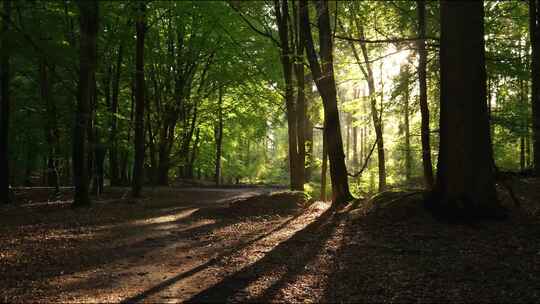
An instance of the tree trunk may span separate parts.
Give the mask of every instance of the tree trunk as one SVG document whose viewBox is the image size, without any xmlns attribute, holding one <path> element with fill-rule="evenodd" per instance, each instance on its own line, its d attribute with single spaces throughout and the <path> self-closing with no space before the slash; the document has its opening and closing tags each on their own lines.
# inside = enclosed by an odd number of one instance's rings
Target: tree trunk
<svg viewBox="0 0 540 304">
<path fill-rule="evenodd" d="M 215 161 L 215 171 L 214 180 L 216 185 L 219 186 L 221 179 L 221 161 L 222 151 L 223 129 L 223 114 L 222 110 L 223 100 L 223 91 L 222 87 L 219 88 L 218 111 L 218 122 L 214 133 L 215 135 L 216 150 Z"/>
<path fill-rule="evenodd" d="M 46 121 L 45 134 L 48 148 L 47 165 L 47 183 L 49 187 L 55 187 L 55 194 L 59 194 L 59 176 L 57 168 L 57 162 L 59 143 L 59 132 L 57 124 L 57 117 L 56 104 L 51 99 L 50 92 L 51 84 L 46 59 L 42 58 L 39 66 L 40 84 L 40 93 L 43 104 L 44 103 L 46 110 Z"/>
<path fill-rule="evenodd" d="M 540 176 L 540 97 L 540 7 L 539 9 L 540 4 L 538 0 L 529 0 L 529 25 L 531 48 L 532 51 L 531 56 L 531 97 L 532 119 L 532 135 L 533 157 L 533 162 L 534 172 L 536 176 Z"/>
<path fill-rule="evenodd" d="M 441 27 L 440 70 L 441 82 L 440 119 L 440 140 L 437 179 L 433 202 L 436 210 L 446 216 L 465 217 L 503 216 L 496 197 L 493 160 L 486 101 L 486 82 L 484 36 L 484 12 L 483 1 L 442 1 L 440 13 Z"/>
<path fill-rule="evenodd" d="M 303 191 L 303 181 L 299 174 L 300 169 L 298 149 L 297 108 L 294 101 L 293 80 L 293 64 L 291 61 L 295 53 L 291 50 L 291 41 L 293 38 L 289 36 L 291 29 L 289 23 L 290 17 L 289 15 L 288 0 L 274 0 L 274 10 L 280 39 L 281 57 L 285 86 L 285 94 L 286 112 L 288 128 L 288 137 L 290 182 L 290 186 L 291 190 L 298 190 Z"/>
<path fill-rule="evenodd" d="M 406 183 L 409 184 L 411 180 L 412 168 L 411 146 L 410 143 L 410 134 L 409 111 L 409 83 L 410 73 L 408 68 L 405 69 L 406 77 L 405 82 L 406 82 L 403 102 L 404 108 L 403 107 L 404 121 L 405 145 L 405 171 Z"/>
<path fill-rule="evenodd" d="M 321 174 L 320 198 L 321 201 L 326 201 L 326 179 L 327 174 L 328 152 L 328 146 L 327 139 L 325 135 L 325 132 L 323 130 L 323 144 Z"/>
<path fill-rule="evenodd" d="M 352 167 L 355 171 L 357 169 L 359 165 L 358 152 L 358 128 L 356 125 L 355 120 L 353 115 L 352 124 Z"/>
<path fill-rule="evenodd" d="M 80 59 L 79 82 L 79 93 L 76 113 L 76 117 L 73 144 L 73 164 L 75 192 L 73 205 L 78 206 L 90 205 L 88 189 L 89 187 L 89 171 L 87 155 L 89 154 L 89 146 L 87 141 L 87 137 L 90 114 L 90 105 L 92 101 L 95 83 L 96 53 L 96 43 L 98 27 L 98 1 L 79 1 L 80 13 Z"/>
<path fill-rule="evenodd" d="M 346 126 L 346 163 L 350 163 L 351 158 L 350 157 L 351 137 L 351 128 L 352 118 L 350 113 L 344 113 Z"/>
<path fill-rule="evenodd" d="M 144 76 L 144 42 L 146 30 L 146 23 L 145 18 L 146 4 L 141 2 L 138 10 L 138 14 L 136 24 L 136 69 L 135 104 L 135 157 L 133 169 L 132 186 L 132 196 L 136 198 L 141 197 L 141 193 L 143 181 L 144 159 L 145 149 L 144 122 L 145 96 L 144 87 L 145 83 Z"/>
<path fill-rule="evenodd" d="M 306 150 L 306 135 L 305 131 L 306 115 L 305 75 L 304 62 L 304 54 L 305 44 L 303 35 L 300 29 L 300 19 L 296 9 L 297 7 L 295 1 L 293 4 L 295 15 L 294 31 L 296 34 L 296 59 L 294 64 L 297 87 L 296 115 L 297 121 L 296 129 L 297 137 L 297 174 L 296 174 L 298 190 L 304 191 L 305 176 Z"/>
<path fill-rule="evenodd" d="M 520 133 L 520 171 L 524 171 L 526 167 L 525 140 L 527 132 L 525 130 L 528 128 L 527 123 L 527 114 L 525 117 L 521 117 L 522 125 L 523 129 Z M 518 80 L 519 86 L 519 102 L 521 107 L 525 108 L 527 107 L 526 102 L 526 93 L 523 79 L 520 76 Z M 523 65 L 525 62 L 521 41 L 520 39 L 519 45 L 520 63 Z M 527 113 L 527 111 L 524 112 Z"/>
<path fill-rule="evenodd" d="M 306 0 L 299 1 L 302 24 L 310 67 L 318 89 L 323 101 L 325 127 L 324 130 L 327 140 L 328 152 L 330 163 L 330 171 L 332 186 L 332 200 L 334 204 L 340 204 L 345 203 L 353 199 L 349 189 L 347 172 L 345 161 L 337 101 L 337 96 L 333 65 L 333 56 L 332 33 L 330 25 L 330 18 L 327 0 L 321 0 L 317 2 L 317 20 L 319 31 L 319 40 L 321 61 L 320 63 L 314 46 L 309 18 L 309 12 Z"/>
<path fill-rule="evenodd" d="M 118 52 L 114 78 L 113 83 L 113 88 L 111 104 L 110 110 L 111 114 L 111 127 L 110 138 L 109 161 L 109 168 L 110 182 L 111 186 L 119 186 L 121 183 L 120 178 L 118 154 L 118 143 L 117 139 L 118 127 L 118 121 L 117 117 L 119 105 L 119 91 L 120 83 L 121 69 L 123 58 L 123 47 L 122 43 L 119 47 Z"/>
<path fill-rule="evenodd" d="M 381 114 L 377 109 L 377 105 L 375 83 L 373 72 L 366 43 L 360 41 L 360 44 L 363 60 L 361 60 L 355 46 L 351 40 L 350 45 L 356 60 L 367 81 L 369 94 L 371 114 L 377 142 L 378 163 L 379 175 L 379 191 L 383 191 L 386 187 L 386 180 L 385 157 L 382 120 L 381 122 L 382 114 L 382 102 L 381 105 Z M 364 29 L 358 18 L 354 17 L 352 21 L 355 23 L 360 39 L 365 39 Z"/>
<path fill-rule="evenodd" d="M 314 147 L 313 136 L 313 130 L 314 126 L 310 115 L 312 106 L 312 86 L 313 82 L 310 72 L 306 76 L 305 86 L 306 92 L 306 97 L 305 99 L 306 103 L 304 108 L 306 113 L 305 120 L 305 134 L 306 150 L 306 154 L 305 161 L 306 159 L 305 174 L 305 182 L 310 182 L 312 178 L 314 165 L 314 160 L 313 151 Z"/>
<path fill-rule="evenodd" d="M 5 47 L 7 40 L 6 35 L 9 30 L 11 10 L 11 0 L 3 1 L 3 12 L 1 36 L 3 37 L 0 46 L 0 130 L 0 203 L 11 203 L 9 179 L 10 175 L 9 166 L 9 151 L 8 147 L 10 111 L 10 60 L 9 55 Z"/>
<path fill-rule="evenodd" d="M 193 146 L 191 153 L 191 156 L 189 157 L 189 161 L 187 169 L 187 177 L 191 179 L 195 178 L 194 177 L 194 165 L 196 158 L 198 150 L 200 138 L 200 128 L 196 128 L 195 134 L 195 138 Z"/>
<path fill-rule="evenodd" d="M 426 31 L 426 23 L 425 14 L 426 10 L 425 5 L 425 0 L 417 0 L 418 30 L 419 39 L 418 44 L 419 63 L 418 66 L 419 92 L 419 100 L 421 115 L 421 132 L 422 154 L 422 160 L 425 186 L 428 190 L 432 189 L 434 181 L 433 176 L 430 141 L 429 109 L 427 97 L 427 79 L 426 75 L 427 57 L 427 52 L 425 43 Z"/>
</svg>

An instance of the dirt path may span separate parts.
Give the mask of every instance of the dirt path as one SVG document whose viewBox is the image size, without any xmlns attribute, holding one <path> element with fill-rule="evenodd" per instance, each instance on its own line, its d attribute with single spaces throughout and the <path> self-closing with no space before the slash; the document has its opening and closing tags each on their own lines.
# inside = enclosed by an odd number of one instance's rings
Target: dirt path
<svg viewBox="0 0 540 304">
<path fill-rule="evenodd" d="M 0 278 L 3 288 L 0 292 L 0 301 L 31 302 L 71 301 L 78 302 L 110 302 L 129 301 L 174 302 L 187 300 L 192 296 L 210 287 L 231 272 L 256 260 L 280 242 L 288 238 L 319 215 L 328 206 L 314 205 L 301 215 L 242 218 L 212 213 L 214 209 L 235 200 L 268 192 L 272 189 L 162 189 L 146 192 L 147 199 L 138 204 L 112 203 L 102 204 L 98 202 L 91 209 L 73 210 L 65 203 L 34 203 L 2 212 L 1 240 L 2 244 L 0 270 L 4 275 Z"/>
</svg>

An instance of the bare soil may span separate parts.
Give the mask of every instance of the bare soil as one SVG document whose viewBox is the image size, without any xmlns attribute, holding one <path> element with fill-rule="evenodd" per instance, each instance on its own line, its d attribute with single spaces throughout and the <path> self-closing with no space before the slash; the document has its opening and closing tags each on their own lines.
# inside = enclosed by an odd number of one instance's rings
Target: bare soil
<svg viewBox="0 0 540 304">
<path fill-rule="evenodd" d="M 450 224 L 434 220 L 419 204 L 419 199 L 412 194 L 376 210 L 360 202 L 357 212 L 342 212 L 330 209 L 328 203 L 316 202 L 310 205 L 294 202 L 296 197 L 267 195 L 270 189 L 196 189 L 158 188 L 145 192 L 146 198 L 133 204 L 121 199 L 124 189 L 111 189 L 90 208 L 73 210 L 67 200 L 46 203 L 35 197 L 30 203 L 0 209 L 0 297 L 1 302 L 245 302 L 536 302 L 540 296 L 540 183 L 532 178 L 513 181 L 512 186 L 521 202 L 521 208 L 515 208 L 503 189 L 499 195 L 511 210 L 509 219 L 501 222 L 484 222 L 469 224 Z M 273 204 L 281 208 L 265 208 L 263 204 Z"/>
</svg>

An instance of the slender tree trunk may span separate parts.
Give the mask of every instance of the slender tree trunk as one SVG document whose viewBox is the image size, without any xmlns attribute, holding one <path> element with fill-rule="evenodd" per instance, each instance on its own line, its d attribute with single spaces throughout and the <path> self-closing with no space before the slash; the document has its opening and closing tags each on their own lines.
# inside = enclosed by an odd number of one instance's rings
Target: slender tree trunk
<svg viewBox="0 0 540 304">
<path fill-rule="evenodd" d="M 121 183 L 120 178 L 118 154 L 118 143 L 117 139 L 118 127 L 118 121 L 117 117 L 119 105 L 119 93 L 120 83 L 121 69 L 123 58 L 123 47 L 122 43 L 119 47 L 118 52 L 114 78 L 113 83 L 113 88 L 111 104 L 110 110 L 112 115 L 111 116 L 110 148 L 109 151 L 109 170 L 110 180 L 111 186 L 119 186 Z"/>
<path fill-rule="evenodd" d="M 92 100 L 95 83 L 96 53 L 96 42 L 98 27 L 98 1 L 79 1 L 80 13 L 80 60 L 79 83 L 79 93 L 76 113 L 75 132 L 73 142 L 73 164 L 75 193 L 73 205 L 78 206 L 90 205 L 89 192 L 89 170 L 87 157 L 90 152 L 87 138 L 90 116 L 90 107 Z"/>
<path fill-rule="evenodd" d="M 421 132 L 422 154 L 422 159 L 424 178 L 424 184 L 427 189 L 432 189 L 434 181 L 431 156 L 429 116 L 429 109 L 427 97 L 427 79 L 426 75 L 427 59 L 427 52 L 425 42 L 426 33 L 425 0 L 417 0 L 418 30 L 419 39 L 418 44 L 419 63 L 418 66 L 419 92 L 419 100 L 421 115 Z"/>
<path fill-rule="evenodd" d="M 305 131 L 306 115 L 305 75 L 304 60 L 305 41 L 302 31 L 300 29 L 300 20 L 299 15 L 297 12 L 297 6 L 295 2 L 293 2 L 295 23 L 294 24 L 294 31 L 296 34 L 296 58 L 294 66 L 297 86 L 296 85 L 297 91 L 296 111 L 297 124 L 296 128 L 297 134 L 297 143 L 298 147 L 297 152 L 297 176 L 298 182 L 297 182 L 299 190 L 303 191 L 304 189 L 305 178 L 306 148 L 306 135 Z"/>
<path fill-rule="evenodd" d="M 358 152 L 358 128 L 355 120 L 353 115 L 352 120 L 352 165 L 353 169 L 357 169 L 359 165 Z"/>
<path fill-rule="evenodd" d="M 145 19 L 146 9 L 146 4 L 141 2 L 138 10 L 138 14 L 136 24 L 136 69 L 135 104 L 135 159 L 133 168 L 132 187 L 132 196 L 136 198 L 141 197 L 142 183 L 143 185 L 145 144 L 144 135 L 144 122 L 145 96 L 144 88 L 145 84 L 144 73 L 144 44 L 146 29 L 146 23 Z"/>
<path fill-rule="evenodd" d="M 440 14 L 441 26 L 440 70 L 441 80 L 440 123 L 440 140 L 437 179 L 433 200 L 437 209 L 447 216 L 452 215 L 459 217 L 473 217 L 494 216 L 499 217 L 503 215 L 499 207 L 495 187 L 494 168 L 486 102 L 486 81 L 484 35 L 484 9 L 482 1 L 442 1 Z"/>
<path fill-rule="evenodd" d="M 9 30 L 9 24 L 11 16 L 11 0 L 3 1 L 3 12 L 1 36 L 3 37 L 0 46 L 0 128 L 0 203 L 11 203 L 9 179 L 10 175 L 9 164 L 9 151 L 8 147 L 10 111 L 10 58 L 6 48 L 7 40 L 6 35 Z"/>
<path fill-rule="evenodd" d="M 360 148 L 359 159 L 363 164 L 364 160 L 364 127 L 361 127 L 360 130 Z"/>
<path fill-rule="evenodd" d="M 214 180 L 217 186 L 221 185 L 220 184 L 221 178 L 221 163 L 222 151 L 223 129 L 223 114 L 222 110 L 223 100 L 223 91 L 222 87 L 219 88 L 218 111 L 218 122 L 216 128 L 214 132 L 215 136 L 216 149 L 215 160 L 215 171 Z"/>
<path fill-rule="evenodd" d="M 39 66 L 40 82 L 40 93 L 43 104 L 44 103 L 46 110 L 46 124 L 45 133 L 48 147 L 47 166 L 47 183 L 49 187 L 55 187 L 55 194 L 59 194 L 59 176 L 57 168 L 57 161 L 59 144 L 57 120 L 56 105 L 51 99 L 50 92 L 51 84 L 46 59 L 42 58 Z"/>
<path fill-rule="evenodd" d="M 410 74 L 409 69 L 405 69 L 406 77 L 406 85 L 404 95 L 404 101 L 403 99 L 404 106 L 403 110 L 404 114 L 404 122 L 405 144 L 405 171 L 406 183 L 409 184 L 411 180 L 412 170 L 412 161 L 410 139 L 410 134 L 409 111 L 409 80 Z"/>
<path fill-rule="evenodd" d="M 522 124 L 523 129 L 520 136 L 520 171 L 524 171 L 526 167 L 525 142 L 526 134 L 525 130 L 527 129 L 527 119 L 526 115 L 521 118 Z M 521 107 L 526 108 L 526 93 L 523 79 L 520 76 L 518 80 L 519 86 L 519 102 Z M 521 39 L 519 43 L 520 51 L 519 49 L 520 57 L 520 62 L 523 66 L 524 62 L 524 56 L 522 50 Z"/>
<path fill-rule="evenodd" d="M 302 23 L 302 30 L 304 31 L 306 46 L 310 67 L 318 89 L 323 101 L 325 127 L 324 130 L 327 140 L 328 152 L 330 163 L 330 171 L 332 186 L 332 200 L 334 204 L 343 204 L 353 199 L 349 189 L 347 171 L 343 146 L 337 101 L 337 96 L 333 65 L 333 54 L 332 31 L 330 25 L 330 18 L 327 0 L 321 0 L 317 2 L 317 20 L 319 31 L 319 41 L 321 62 L 319 63 L 318 57 L 314 46 L 309 18 L 309 12 L 306 0 L 300 0 L 300 12 Z"/>
<path fill-rule="evenodd" d="M 375 83 L 373 72 L 366 43 L 360 41 L 360 45 L 363 59 L 360 58 L 355 46 L 351 41 L 350 45 L 356 60 L 366 78 L 368 86 L 371 114 L 377 142 L 378 163 L 379 177 L 379 191 L 383 191 L 386 187 L 385 151 L 384 149 L 383 128 L 381 119 L 382 117 L 382 102 L 381 105 L 381 114 L 377 109 L 377 105 Z M 357 17 L 352 17 L 352 21 L 355 24 L 361 39 L 365 39 L 364 29 Z"/>
<path fill-rule="evenodd" d="M 320 196 L 320 200 L 322 201 L 326 201 L 326 178 L 327 174 L 328 152 L 328 143 L 324 130 L 323 133 L 323 145 L 322 158 L 321 177 Z"/>
<path fill-rule="evenodd" d="M 306 98 L 305 111 L 306 115 L 305 120 L 305 129 L 306 155 L 305 178 L 305 182 L 310 182 L 312 178 L 314 165 L 314 161 L 313 150 L 314 152 L 313 130 L 314 126 L 310 115 L 312 106 L 312 86 L 313 82 L 310 72 L 306 76 L 306 82 L 305 86 L 306 90 Z"/>
<path fill-rule="evenodd" d="M 195 138 L 191 152 L 191 156 L 189 158 L 188 169 L 187 174 L 188 178 L 193 179 L 194 177 L 194 166 L 197 155 L 199 145 L 200 137 L 200 128 L 196 128 L 195 134 Z"/>
<path fill-rule="evenodd" d="M 350 157 L 351 137 L 351 125 L 352 121 L 351 114 L 349 113 L 344 113 L 346 126 L 346 163 L 350 163 L 351 157 Z"/>
<path fill-rule="evenodd" d="M 532 49 L 531 58 L 531 98 L 532 120 L 532 135 L 533 157 L 533 162 L 534 172 L 536 176 L 540 176 L 540 7 L 539 9 L 540 4 L 538 0 L 529 0 L 529 25 L 531 49 Z"/>
</svg>

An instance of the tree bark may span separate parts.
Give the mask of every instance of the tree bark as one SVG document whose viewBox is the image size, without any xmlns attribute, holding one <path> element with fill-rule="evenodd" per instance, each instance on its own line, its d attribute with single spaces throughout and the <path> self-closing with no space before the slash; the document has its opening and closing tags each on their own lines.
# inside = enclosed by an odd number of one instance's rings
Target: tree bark
<svg viewBox="0 0 540 304">
<path fill-rule="evenodd" d="M 291 59 L 295 55 L 291 48 L 293 38 L 290 34 L 291 31 L 289 21 L 290 20 L 288 4 L 288 0 L 274 0 L 274 11 L 280 40 L 281 60 L 285 85 L 285 95 L 286 111 L 288 130 L 288 137 L 290 182 L 290 186 L 291 190 L 298 190 L 303 191 L 303 181 L 299 174 L 300 170 L 298 147 L 297 110 L 294 100 L 293 81 L 293 63 Z"/>
<path fill-rule="evenodd" d="M 136 198 L 141 197 L 142 183 L 143 185 L 145 144 L 144 135 L 144 120 L 145 98 L 144 85 L 145 87 L 144 70 L 144 44 L 146 29 L 146 6 L 145 2 L 140 2 L 136 22 L 136 59 L 135 112 L 135 144 L 134 151 L 135 157 L 133 169 L 132 186 L 132 196 Z"/>
<path fill-rule="evenodd" d="M 540 7 L 539 9 L 540 4 L 538 0 L 529 0 L 529 25 L 531 49 L 532 50 L 531 57 L 531 98 L 532 120 L 532 135 L 533 157 L 533 162 L 534 172 L 536 176 L 540 176 Z"/>
<path fill-rule="evenodd" d="M 321 174 L 320 199 L 322 201 L 326 201 L 326 178 L 327 174 L 328 152 L 328 146 L 327 139 L 323 130 L 323 144 Z"/>
<path fill-rule="evenodd" d="M 111 186 L 118 186 L 121 184 L 119 168 L 118 151 L 118 143 L 117 139 L 118 127 L 118 117 L 117 119 L 119 104 L 119 93 L 120 83 L 121 69 L 123 58 L 123 45 L 121 44 L 118 49 L 117 60 L 115 69 L 115 73 L 113 83 L 111 104 L 110 108 L 111 116 L 110 148 L 109 151 L 109 170 L 110 180 Z"/>
<path fill-rule="evenodd" d="M 59 132 L 57 124 L 57 117 L 56 104 L 51 100 L 50 91 L 51 85 L 47 63 L 45 58 L 42 58 L 39 66 L 40 84 L 40 93 L 41 99 L 45 106 L 46 110 L 46 121 L 45 134 L 48 148 L 47 163 L 47 183 L 49 187 L 55 187 L 55 194 L 59 194 L 59 176 L 57 168 L 58 161 L 57 161 L 59 146 Z"/>
<path fill-rule="evenodd" d="M 429 109 L 427 97 L 427 79 L 426 75 L 427 63 L 427 53 L 425 40 L 426 34 L 426 22 L 425 15 L 426 11 L 425 4 L 425 0 L 417 0 L 418 32 L 419 40 L 417 41 L 419 58 L 418 70 L 419 88 L 419 100 L 421 115 L 421 133 L 422 155 L 422 159 L 425 188 L 429 190 L 432 189 L 434 181 L 433 176 L 433 172 L 431 156 L 429 114 Z"/>
<path fill-rule="evenodd" d="M 221 179 L 221 163 L 222 151 L 223 129 L 223 108 L 222 110 L 223 102 L 223 91 L 222 87 L 219 88 L 218 111 L 218 122 L 216 128 L 214 132 L 215 136 L 216 149 L 215 160 L 215 171 L 214 180 L 216 185 L 219 186 Z"/>
<path fill-rule="evenodd" d="M 410 133 L 409 110 L 409 94 L 410 96 L 409 87 L 410 70 L 407 67 L 404 72 L 406 73 L 405 78 L 404 98 L 403 102 L 404 108 L 403 107 L 404 121 L 405 145 L 405 171 L 406 183 L 409 184 L 411 180 L 412 170 L 412 161 L 410 139 Z"/>
<path fill-rule="evenodd" d="M 306 113 L 305 75 L 304 60 L 305 40 L 302 32 L 300 29 L 300 19 L 297 10 L 297 6 L 295 2 L 293 2 L 294 10 L 294 17 L 295 21 L 294 26 L 294 33 L 296 33 L 296 57 L 294 65 L 295 69 L 295 74 L 297 86 L 296 116 L 297 120 L 296 122 L 297 144 L 298 145 L 297 152 L 297 182 L 299 190 L 303 191 L 304 189 L 305 178 L 306 148 L 306 135 L 305 131 Z"/>
<path fill-rule="evenodd" d="M 440 123 L 440 140 L 437 178 L 433 202 L 437 210 L 446 216 L 467 217 L 502 216 L 502 211 L 498 204 L 495 187 L 494 168 L 486 100 L 486 81 L 484 35 L 484 12 L 483 1 L 442 1 L 440 14 L 441 26 L 440 70 L 441 80 Z"/>
<path fill-rule="evenodd" d="M 7 38 L 2 38 L 0 48 L 1 51 L 0 56 L 0 203 L 11 203 L 9 176 L 10 178 L 9 159 L 8 155 L 9 151 L 8 147 L 10 111 L 10 57 L 6 46 L 7 42 Z M 9 30 L 9 25 L 11 14 L 11 0 L 3 1 L 3 13 L 4 15 L 2 19 L 2 37 L 6 35 Z"/>
<path fill-rule="evenodd" d="M 330 18 L 327 0 L 321 0 L 317 2 L 317 20 L 319 31 L 320 59 L 320 64 L 314 46 L 309 17 L 309 12 L 306 0 L 300 0 L 300 12 L 306 45 L 306 49 L 312 74 L 323 101 L 325 128 L 324 129 L 325 135 L 327 139 L 328 153 L 330 164 L 330 171 L 332 186 L 332 200 L 334 204 L 343 204 L 353 199 L 349 189 L 347 172 L 345 161 L 337 101 L 337 96 L 333 65 L 333 52 L 332 33 L 330 25 Z"/>
<path fill-rule="evenodd" d="M 306 76 L 305 87 L 306 91 L 305 92 L 306 97 L 305 99 L 306 103 L 304 108 L 306 113 L 305 120 L 305 138 L 306 154 L 305 161 L 306 159 L 305 174 L 305 182 L 310 182 L 312 178 L 314 165 L 313 146 L 314 148 L 313 135 L 313 129 L 314 127 L 311 116 L 312 100 L 312 90 L 313 80 L 309 72 Z"/>
<path fill-rule="evenodd" d="M 73 205 L 78 206 L 90 205 L 89 192 L 89 176 L 88 155 L 90 151 L 87 138 L 90 116 L 90 108 L 93 96 L 93 91 L 95 87 L 96 51 L 96 43 L 98 27 L 98 1 L 79 1 L 80 15 L 80 59 L 79 82 L 79 93 L 76 113 L 75 130 L 73 142 L 73 164 L 75 192 Z"/>
</svg>

